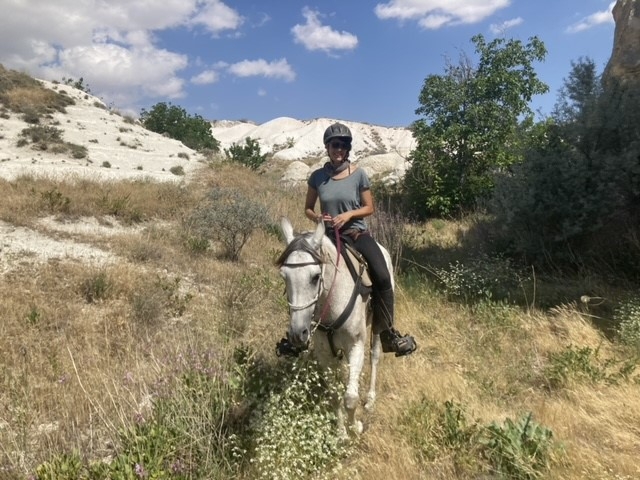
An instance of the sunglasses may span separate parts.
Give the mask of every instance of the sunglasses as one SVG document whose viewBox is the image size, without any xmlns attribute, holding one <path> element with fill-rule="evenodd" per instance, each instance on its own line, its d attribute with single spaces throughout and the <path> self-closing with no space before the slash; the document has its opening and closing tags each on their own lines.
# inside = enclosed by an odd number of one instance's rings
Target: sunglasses
<svg viewBox="0 0 640 480">
<path fill-rule="evenodd" d="M 350 144 L 348 143 L 336 141 L 334 141 L 330 143 L 330 147 L 334 149 L 339 149 L 348 150 L 350 146 Z"/>
</svg>

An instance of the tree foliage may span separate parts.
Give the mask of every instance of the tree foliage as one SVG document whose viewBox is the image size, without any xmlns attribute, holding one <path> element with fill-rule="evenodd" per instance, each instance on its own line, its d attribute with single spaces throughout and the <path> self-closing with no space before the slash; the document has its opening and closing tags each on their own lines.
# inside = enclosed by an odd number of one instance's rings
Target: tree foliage
<svg viewBox="0 0 640 480">
<path fill-rule="evenodd" d="M 526 151 L 523 162 L 498 182 L 492 206 L 504 236 L 515 250 L 525 253 L 530 261 L 537 263 L 572 264 L 597 262 L 640 275 L 640 251 L 638 221 L 640 214 L 640 84 L 619 84 L 613 80 L 606 87 L 597 73 L 593 61 L 582 59 L 572 65 L 572 69 L 562 88 L 552 117 L 538 127 L 539 134 Z"/>
<path fill-rule="evenodd" d="M 157 133 L 163 134 L 180 141 L 186 146 L 198 151 L 207 150 L 219 151 L 220 146 L 220 142 L 214 138 L 211 132 L 211 124 L 199 115 L 190 115 L 181 107 L 161 102 L 153 106 L 149 111 L 142 109 L 140 117 L 142 123 L 147 129 Z"/>
<path fill-rule="evenodd" d="M 545 93 L 549 88 L 538 79 L 532 64 L 545 58 L 546 50 L 543 43 L 534 36 L 526 45 L 517 40 L 496 39 L 487 44 L 482 34 L 472 38 L 479 61 L 475 67 L 467 56 L 462 56 L 457 65 L 447 64 L 444 75 L 431 75 L 426 78 L 419 96 L 420 106 L 415 113 L 424 117 L 413 124 L 417 147 L 410 156 L 412 164 L 405 177 L 404 185 L 410 207 L 419 217 L 448 215 L 473 208 L 478 200 L 488 197 L 494 185 L 493 174 L 517 162 L 522 130 L 531 128 L 533 115 L 528 105 L 534 95 Z"/>
<path fill-rule="evenodd" d="M 260 167 L 266 160 L 266 154 L 261 154 L 261 148 L 257 140 L 247 137 L 246 136 L 244 145 L 236 144 L 235 143 L 228 148 L 224 150 L 226 157 L 232 161 L 240 163 L 254 170 Z"/>
</svg>

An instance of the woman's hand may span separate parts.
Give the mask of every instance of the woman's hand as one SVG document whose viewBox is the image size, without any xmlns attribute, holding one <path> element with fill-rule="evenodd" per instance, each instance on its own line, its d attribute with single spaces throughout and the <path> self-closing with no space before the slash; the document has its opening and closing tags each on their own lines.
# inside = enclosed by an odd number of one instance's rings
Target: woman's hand
<svg viewBox="0 0 640 480">
<path fill-rule="evenodd" d="M 344 212 L 335 217 L 334 216 L 331 220 L 331 225 L 335 228 L 342 229 L 347 222 L 351 219 L 351 216 L 350 212 Z"/>
</svg>

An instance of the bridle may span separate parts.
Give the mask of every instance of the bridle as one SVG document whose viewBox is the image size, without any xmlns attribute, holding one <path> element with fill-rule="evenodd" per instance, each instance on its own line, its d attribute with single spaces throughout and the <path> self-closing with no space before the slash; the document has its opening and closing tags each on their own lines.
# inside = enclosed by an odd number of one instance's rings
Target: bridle
<svg viewBox="0 0 640 480">
<path fill-rule="evenodd" d="M 318 288 L 315 296 L 311 301 L 304 305 L 295 305 L 288 301 L 288 304 L 291 311 L 299 311 L 310 307 L 316 304 L 316 309 L 324 283 L 324 263 L 316 260 L 311 262 L 291 263 L 283 263 L 282 266 L 286 266 L 290 268 L 294 268 L 312 265 L 320 265 L 321 270 L 320 277 L 318 284 Z M 336 240 L 337 260 L 336 258 L 335 274 L 325 301 L 323 309 L 313 329 L 314 331 L 321 325 L 329 304 L 329 300 L 333 291 L 333 287 L 338 274 L 338 270 L 341 254 L 341 241 L 338 227 L 334 227 L 334 233 Z M 315 309 L 313 315 L 315 318 Z"/>
<path fill-rule="evenodd" d="M 320 278 L 318 284 L 318 288 L 314 298 L 306 304 L 302 305 L 295 305 L 287 300 L 288 305 L 291 311 L 298 311 L 306 309 L 312 306 L 317 304 L 324 284 L 323 276 L 324 272 L 324 264 L 317 261 L 312 262 L 292 263 L 284 263 L 281 265 L 291 268 L 296 268 L 313 265 L 320 265 L 321 271 Z"/>
</svg>

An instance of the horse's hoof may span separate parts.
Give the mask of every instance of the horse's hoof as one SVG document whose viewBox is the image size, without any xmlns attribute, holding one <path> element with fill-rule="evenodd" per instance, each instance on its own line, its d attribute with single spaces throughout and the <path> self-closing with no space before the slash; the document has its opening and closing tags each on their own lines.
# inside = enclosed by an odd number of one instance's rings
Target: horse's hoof
<svg viewBox="0 0 640 480">
<path fill-rule="evenodd" d="M 363 433 L 364 429 L 363 424 L 361 421 L 357 420 L 354 424 L 352 428 L 353 433 L 356 435 L 360 435 Z"/>
<path fill-rule="evenodd" d="M 374 411 L 375 403 L 375 399 L 370 399 L 365 403 L 364 408 L 366 412 L 370 413 Z"/>
</svg>

